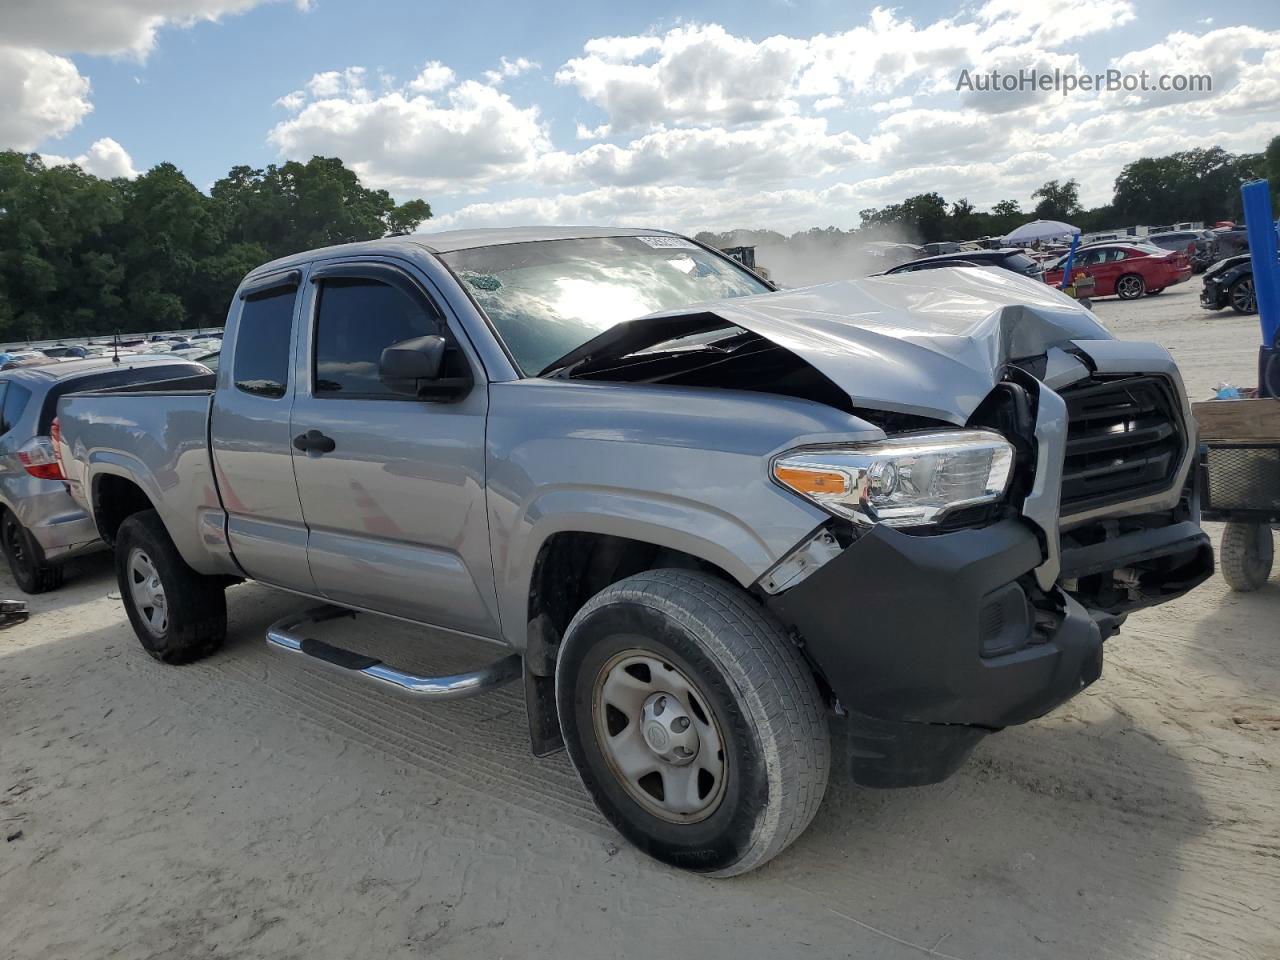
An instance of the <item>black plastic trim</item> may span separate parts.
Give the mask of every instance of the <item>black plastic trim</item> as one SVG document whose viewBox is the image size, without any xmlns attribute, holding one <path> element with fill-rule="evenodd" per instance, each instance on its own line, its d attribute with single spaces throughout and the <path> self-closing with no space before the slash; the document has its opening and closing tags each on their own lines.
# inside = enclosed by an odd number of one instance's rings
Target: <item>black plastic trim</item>
<svg viewBox="0 0 1280 960">
<path fill-rule="evenodd" d="M 380 659 L 364 655 L 314 639 L 309 638 L 301 641 L 299 648 L 304 654 L 340 667 L 357 671 L 381 664 Z"/>
<path fill-rule="evenodd" d="M 293 269 L 282 272 L 272 273 L 244 284 L 239 291 L 239 299 L 247 300 L 269 295 L 288 289 L 295 290 L 300 284 L 302 275 L 300 269 Z"/>
</svg>

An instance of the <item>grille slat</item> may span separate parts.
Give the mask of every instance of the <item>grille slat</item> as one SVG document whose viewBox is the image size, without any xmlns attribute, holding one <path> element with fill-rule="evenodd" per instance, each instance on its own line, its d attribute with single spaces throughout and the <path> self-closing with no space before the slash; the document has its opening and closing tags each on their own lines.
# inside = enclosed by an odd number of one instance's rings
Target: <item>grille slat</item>
<svg viewBox="0 0 1280 960">
<path fill-rule="evenodd" d="M 1063 470 L 1062 509 L 1066 515 L 1137 498 L 1166 488 L 1176 471 L 1182 451 L 1183 440 L 1172 393 L 1167 383 L 1158 377 L 1138 376 L 1092 380 L 1063 389 L 1061 394 L 1068 408 L 1069 426 Z"/>
</svg>

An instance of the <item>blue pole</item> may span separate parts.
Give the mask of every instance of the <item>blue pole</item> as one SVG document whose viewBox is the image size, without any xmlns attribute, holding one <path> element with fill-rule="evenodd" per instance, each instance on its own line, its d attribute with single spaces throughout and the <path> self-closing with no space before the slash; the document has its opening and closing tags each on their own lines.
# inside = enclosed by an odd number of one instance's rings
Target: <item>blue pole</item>
<svg viewBox="0 0 1280 960">
<path fill-rule="evenodd" d="M 1069 284 L 1075 254 L 1080 242 L 1080 233 L 1072 234 L 1071 244 L 1064 267 L 1063 276 L 1058 289 L 1065 289 Z"/>
<path fill-rule="evenodd" d="M 1272 351 L 1277 348 L 1277 334 L 1280 329 L 1280 264 L 1277 260 L 1277 235 L 1271 207 L 1268 182 L 1264 179 L 1242 184 L 1241 191 L 1253 270 L 1255 292 L 1262 332 L 1263 348 Z"/>
</svg>

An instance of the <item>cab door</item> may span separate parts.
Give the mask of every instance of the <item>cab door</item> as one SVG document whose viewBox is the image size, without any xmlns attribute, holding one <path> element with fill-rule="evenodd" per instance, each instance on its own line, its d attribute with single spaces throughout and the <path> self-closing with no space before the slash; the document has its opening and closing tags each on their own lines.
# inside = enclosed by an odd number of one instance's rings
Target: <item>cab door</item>
<svg viewBox="0 0 1280 960">
<path fill-rule="evenodd" d="M 267 583 L 307 593 L 316 592 L 307 561 L 307 534 L 294 476 L 290 424 L 291 409 L 294 401 L 292 378 L 295 320 L 302 271 L 290 269 L 243 285 L 232 308 L 231 338 L 226 342 L 210 417 L 211 449 L 216 482 L 227 517 L 228 541 L 237 562 L 249 576 Z"/>
<path fill-rule="evenodd" d="M 425 277 L 393 262 L 356 260 L 315 267 L 304 304 L 308 340 L 299 354 L 298 389 L 292 412 L 294 470 L 308 534 L 308 561 L 318 590 L 333 601 L 493 639 L 500 636 L 485 507 L 485 429 L 488 393 L 481 368 Z M 382 350 L 403 340 L 440 334 L 450 341 L 452 362 L 471 374 L 473 386 L 465 395 L 445 401 L 420 399 L 391 389 L 378 376 Z"/>
<path fill-rule="evenodd" d="M 1090 267 L 1090 272 L 1095 278 L 1097 285 L 1096 296 L 1107 296 L 1114 295 L 1116 290 L 1116 281 L 1123 272 L 1121 264 L 1125 255 L 1123 249 L 1103 249 L 1095 252 L 1096 260 Z"/>
</svg>

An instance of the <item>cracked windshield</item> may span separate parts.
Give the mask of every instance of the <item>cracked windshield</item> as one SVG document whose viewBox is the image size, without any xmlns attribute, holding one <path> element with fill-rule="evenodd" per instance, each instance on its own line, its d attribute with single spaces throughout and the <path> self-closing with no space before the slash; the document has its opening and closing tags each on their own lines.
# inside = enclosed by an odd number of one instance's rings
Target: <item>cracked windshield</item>
<svg viewBox="0 0 1280 960">
<path fill-rule="evenodd" d="M 535 375 L 567 353 L 620 322 L 693 303 L 769 292 L 769 286 L 733 263 L 681 238 L 665 236 L 624 237 L 543 241 L 464 250 L 441 257 L 457 273 L 486 314 L 525 374 Z"/>
</svg>

